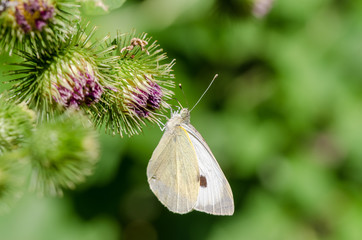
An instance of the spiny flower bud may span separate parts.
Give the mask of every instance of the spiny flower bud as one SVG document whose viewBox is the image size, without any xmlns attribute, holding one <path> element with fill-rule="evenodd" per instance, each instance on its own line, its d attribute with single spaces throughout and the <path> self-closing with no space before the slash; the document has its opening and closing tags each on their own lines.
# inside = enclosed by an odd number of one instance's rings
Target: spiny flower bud
<svg viewBox="0 0 362 240">
<path fill-rule="evenodd" d="M 31 42 L 37 44 L 37 48 L 35 50 L 39 51 L 43 48 L 48 47 L 49 43 L 53 43 L 57 39 L 63 39 L 63 35 L 73 30 L 72 21 L 79 16 L 76 5 L 67 2 L 70 0 L 60 0 L 56 1 L 52 0 L 1 0 L 0 5 L 0 42 L 1 50 L 9 51 L 10 55 L 15 48 L 27 50 Z"/>
<path fill-rule="evenodd" d="M 110 44 L 118 46 L 112 54 L 120 57 L 112 70 L 114 89 L 108 91 L 109 98 L 113 99 L 111 104 L 104 104 L 103 107 L 105 109 L 104 114 L 95 115 L 94 123 L 105 123 L 106 129 L 113 133 L 117 132 L 122 136 L 124 132 L 128 135 L 137 134 L 148 121 L 159 124 L 161 115 L 158 113 L 164 111 L 170 106 L 166 103 L 174 93 L 169 89 L 174 87 L 172 68 L 174 62 L 162 63 L 167 57 L 155 42 L 151 42 L 151 38 L 146 38 L 146 33 L 136 37 L 134 33 L 118 35 Z"/>
<path fill-rule="evenodd" d="M 21 146 L 30 134 L 32 129 L 32 117 L 23 105 L 16 105 L 8 101 L 0 94 L 0 155 L 4 154 L 7 151 L 15 150 Z"/>
<path fill-rule="evenodd" d="M 53 122 L 40 124 L 34 132 L 28 147 L 28 150 L 32 167 L 33 178 L 32 187 L 42 194 L 58 195 L 62 194 L 62 189 L 72 189 L 78 184 L 84 181 L 86 177 L 91 174 L 98 159 L 99 151 L 99 145 L 97 140 L 95 131 L 91 127 L 87 118 L 76 112 L 67 112 Z"/>
</svg>

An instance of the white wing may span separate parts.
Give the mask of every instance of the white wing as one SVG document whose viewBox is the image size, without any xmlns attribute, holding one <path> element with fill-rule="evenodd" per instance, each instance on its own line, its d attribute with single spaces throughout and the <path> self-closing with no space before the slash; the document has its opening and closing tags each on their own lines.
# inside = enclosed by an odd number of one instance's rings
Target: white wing
<svg viewBox="0 0 362 240">
<path fill-rule="evenodd" d="M 232 215 L 234 211 L 234 205 L 232 192 L 229 184 L 216 160 L 207 144 L 195 128 L 190 124 L 182 124 L 181 126 L 185 128 L 189 134 L 190 139 L 192 143 L 196 153 L 198 161 L 200 176 L 200 186 L 197 200 L 195 208 L 193 209 L 216 215 Z"/>
<path fill-rule="evenodd" d="M 197 201 L 199 186 L 199 169 L 195 152 L 187 132 L 178 125 L 171 130 L 166 130 L 158 145 L 154 151 L 147 168 L 147 175 L 149 184 L 151 189 L 157 197 L 170 211 L 182 214 L 191 211 L 194 207 Z"/>
</svg>

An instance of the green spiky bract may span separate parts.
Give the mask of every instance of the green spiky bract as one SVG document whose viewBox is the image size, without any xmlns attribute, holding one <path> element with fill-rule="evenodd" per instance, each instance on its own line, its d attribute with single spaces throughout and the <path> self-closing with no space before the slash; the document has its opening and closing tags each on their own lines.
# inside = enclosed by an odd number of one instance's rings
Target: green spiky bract
<svg viewBox="0 0 362 240">
<path fill-rule="evenodd" d="M 0 95 L 0 155 L 4 154 L 7 150 L 8 151 L 14 150 L 20 147 L 27 139 L 32 131 L 33 117 L 31 113 L 24 104 L 18 105 L 11 102 L 7 101 L 3 95 Z"/>
<path fill-rule="evenodd" d="M 35 30 L 25 33 L 16 22 L 14 7 L 11 7 L 0 15 L 0 51 L 9 52 L 10 56 L 14 50 L 14 49 L 29 50 L 29 46 L 32 45 L 32 49 L 37 53 L 51 46 L 58 41 L 65 41 L 64 36 L 68 33 L 74 30 L 74 22 L 79 21 L 80 17 L 79 5 L 74 4 L 74 1 L 68 0 L 47 0 L 54 7 L 55 13 L 54 17 L 41 31 Z"/>
<path fill-rule="evenodd" d="M 144 33 L 136 36 L 135 32 L 124 34 L 118 34 L 113 41 L 108 43 L 108 46 L 117 45 L 117 49 L 113 50 L 113 55 L 120 57 L 118 61 L 114 66 L 112 73 L 114 80 L 114 85 L 115 89 L 108 91 L 108 98 L 113 100 L 109 103 L 103 105 L 105 112 L 102 114 L 94 115 L 94 121 L 99 126 L 104 125 L 107 132 L 113 134 L 117 133 L 121 135 L 125 134 L 130 136 L 139 133 L 147 121 L 159 124 L 160 118 L 160 113 L 164 112 L 169 106 L 166 101 L 170 100 L 174 93 L 169 89 L 174 87 L 172 69 L 174 61 L 163 63 L 167 56 L 155 41 L 151 43 L 151 38 Z M 142 90 L 147 84 L 148 79 L 156 83 L 161 87 L 163 94 L 160 108 L 149 112 L 149 116 L 142 118 L 133 113 L 127 104 L 130 92 Z M 132 49 L 125 49 L 131 45 L 131 40 L 136 37 L 147 42 L 143 50 L 140 46 L 136 46 Z"/>
<path fill-rule="evenodd" d="M 85 31 L 86 28 L 78 24 L 76 32 L 66 35 L 65 42 L 57 40 L 56 44 L 50 46 L 42 51 L 39 56 L 34 51 L 28 52 L 23 51 L 19 54 L 25 61 L 21 63 L 13 63 L 20 68 L 9 73 L 18 77 L 11 82 L 15 82 L 10 90 L 15 101 L 28 103 L 29 107 L 37 112 L 38 117 L 38 121 L 49 121 L 60 113 L 67 109 L 62 106 L 54 99 L 59 99 L 59 94 L 53 85 L 58 84 L 63 84 L 65 80 L 71 81 L 69 75 L 74 74 L 74 71 L 88 71 L 93 73 L 99 83 L 104 87 L 110 86 L 112 80 L 108 74 L 117 58 L 116 56 L 109 56 L 109 53 L 114 49 L 114 45 L 106 48 L 100 46 L 106 40 L 91 42 L 91 38 L 95 32 L 95 28 L 87 35 Z M 91 106 L 84 105 L 78 106 L 86 112 L 96 112 L 97 115 L 100 111 L 97 107 L 102 107 L 96 104 Z"/>
<path fill-rule="evenodd" d="M 52 122 L 44 123 L 38 126 L 32 137 L 28 148 L 32 170 L 32 180 L 31 187 L 41 194 L 61 195 L 63 189 L 72 189 L 78 184 L 84 181 L 86 176 L 90 175 L 98 159 L 99 150 L 99 146 L 96 134 L 86 117 L 78 112 L 66 112 Z"/>
</svg>

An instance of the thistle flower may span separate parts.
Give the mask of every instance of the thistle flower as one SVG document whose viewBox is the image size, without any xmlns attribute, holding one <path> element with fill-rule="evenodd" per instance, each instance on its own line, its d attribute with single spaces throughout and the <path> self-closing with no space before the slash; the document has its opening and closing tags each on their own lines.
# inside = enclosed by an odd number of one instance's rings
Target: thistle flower
<svg viewBox="0 0 362 240">
<path fill-rule="evenodd" d="M 156 83 L 150 80 L 145 76 L 148 81 L 143 83 L 145 85 L 141 88 L 143 89 L 137 88 L 130 92 L 125 91 L 125 98 L 126 104 L 138 117 L 143 118 L 149 116 L 150 112 L 156 110 L 160 109 L 162 100 L 163 94 L 161 87 Z"/>
<path fill-rule="evenodd" d="M 15 8 L 15 14 L 16 22 L 21 29 L 26 33 L 37 30 L 38 31 L 42 31 L 47 24 L 53 20 L 55 10 L 54 7 L 45 0 L 29 0 L 26 2 L 20 1 Z"/>
<path fill-rule="evenodd" d="M 155 42 L 149 44 L 152 38 L 147 38 L 146 34 L 142 34 L 138 37 L 135 37 L 135 33 L 118 35 L 109 45 L 118 45 L 112 54 L 120 57 L 118 61 L 114 66 L 111 74 L 114 76 L 112 89 L 107 89 L 107 98 L 112 99 L 111 104 L 103 104 L 105 111 L 101 114 L 94 115 L 94 121 L 99 125 L 104 124 L 108 132 L 131 135 L 136 134 L 140 131 L 147 121 L 159 124 L 160 113 L 166 110 L 170 106 L 166 103 L 174 93 L 168 88 L 174 87 L 173 76 L 171 73 L 174 62 L 162 63 L 167 57 Z"/>
<path fill-rule="evenodd" d="M 6 98 L 0 95 L 0 155 L 2 155 L 7 151 L 15 150 L 21 146 L 30 134 L 32 129 L 32 117 L 28 110 L 22 105 L 16 105 L 4 99 Z"/>
<path fill-rule="evenodd" d="M 84 181 L 86 177 L 91 174 L 98 159 L 99 151 L 98 143 L 95 132 L 91 127 L 87 118 L 79 113 L 70 111 L 55 119 L 55 121 L 41 124 L 35 130 L 28 147 L 28 150 L 32 167 L 32 188 L 36 190 L 41 194 L 61 195 L 63 189 L 72 189 L 78 184 Z"/>
<path fill-rule="evenodd" d="M 72 74 L 67 74 L 60 77 L 62 81 L 58 81 L 53 83 L 53 91 L 52 96 L 54 100 L 60 104 L 65 107 L 73 107 L 78 109 L 80 106 L 85 105 L 89 106 L 94 103 L 98 102 L 103 92 L 102 86 L 98 82 L 98 80 L 94 73 L 91 69 L 91 66 L 85 66 L 91 64 L 87 63 L 84 66 L 80 65 L 78 69 Z M 75 67 L 69 64 L 68 69 Z"/>
<path fill-rule="evenodd" d="M 57 1 L 53 0 L 1 0 L 0 7 L 0 36 L 2 36 L 0 40 L 0 47 L 11 55 L 14 48 L 27 49 L 30 43 L 36 43 L 38 47 L 35 49 L 38 51 L 49 46 L 57 39 L 65 40 L 61 37 L 73 29 L 71 22 L 79 16 L 76 5 L 67 2 L 69 0 L 61 0 Z"/>
<path fill-rule="evenodd" d="M 87 112 L 91 111 L 100 112 L 95 105 L 101 100 L 104 90 L 104 86 L 111 86 L 110 80 L 106 72 L 111 68 L 111 64 L 115 61 L 117 57 L 103 57 L 114 48 L 112 46 L 107 49 L 97 49 L 98 45 L 102 42 L 90 43 L 91 36 L 94 34 L 94 28 L 88 37 L 79 25 L 77 32 L 66 36 L 65 42 L 59 41 L 39 54 L 22 52 L 21 56 L 23 57 L 25 61 L 16 65 L 21 68 L 12 73 L 19 76 L 16 81 L 11 90 L 16 101 L 26 102 L 29 106 L 37 111 L 39 121 L 46 120 L 50 117 L 69 108 L 83 109 Z"/>
</svg>

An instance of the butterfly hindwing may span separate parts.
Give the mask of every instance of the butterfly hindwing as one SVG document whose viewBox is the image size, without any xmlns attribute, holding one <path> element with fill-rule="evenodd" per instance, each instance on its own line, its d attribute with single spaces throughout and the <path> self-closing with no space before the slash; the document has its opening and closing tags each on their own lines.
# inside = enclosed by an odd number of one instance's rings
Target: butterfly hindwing
<svg viewBox="0 0 362 240">
<path fill-rule="evenodd" d="M 199 182 L 200 186 L 197 201 L 195 206 L 195 210 L 202 211 L 210 214 L 219 215 L 232 215 L 234 211 L 233 195 L 229 184 L 216 160 L 207 144 L 204 140 L 199 132 L 190 124 L 183 124 L 182 126 L 186 129 L 189 134 L 189 137 L 195 150 L 197 156 L 200 175 L 200 180 Z"/>
<path fill-rule="evenodd" d="M 160 201 L 170 210 L 177 213 L 186 213 L 192 210 L 195 206 L 198 197 L 199 183 L 199 169 L 196 154 L 186 130 L 179 126 L 177 126 L 172 129 L 166 130 L 152 156 L 147 168 L 147 176 L 151 189 Z"/>
</svg>

